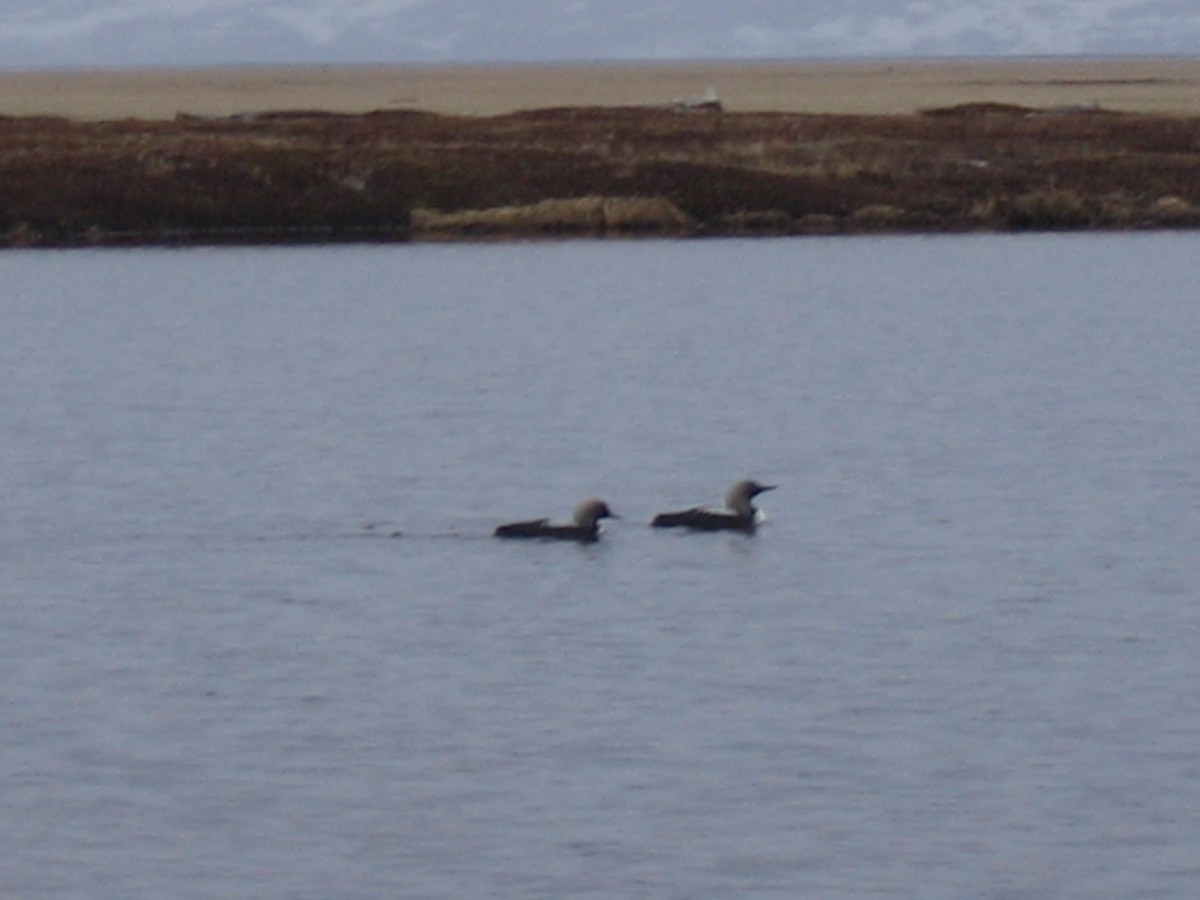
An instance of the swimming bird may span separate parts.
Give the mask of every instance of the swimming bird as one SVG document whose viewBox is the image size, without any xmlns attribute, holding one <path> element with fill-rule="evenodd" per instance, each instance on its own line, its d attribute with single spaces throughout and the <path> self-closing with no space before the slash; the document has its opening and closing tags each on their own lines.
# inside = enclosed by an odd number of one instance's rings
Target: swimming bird
<svg viewBox="0 0 1200 900">
<path fill-rule="evenodd" d="M 740 480 L 729 489 L 725 499 L 727 509 L 713 509 L 705 507 L 695 507 L 679 511 L 661 513 L 652 520 L 652 527 L 681 527 L 705 531 L 730 530 L 753 532 L 758 524 L 758 511 L 751 502 L 753 498 L 764 492 L 775 489 L 776 485 L 763 485 L 751 480 Z"/>
<path fill-rule="evenodd" d="M 618 518 L 603 500 L 587 499 L 578 504 L 574 511 L 572 524 L 552 524 L 546 518 L 499 525 L 495 530 L 494 536 L 504 538 L 539 538 L 593 542 L 599 539 L 599 520 L 603 518 Z"/>
</svg>

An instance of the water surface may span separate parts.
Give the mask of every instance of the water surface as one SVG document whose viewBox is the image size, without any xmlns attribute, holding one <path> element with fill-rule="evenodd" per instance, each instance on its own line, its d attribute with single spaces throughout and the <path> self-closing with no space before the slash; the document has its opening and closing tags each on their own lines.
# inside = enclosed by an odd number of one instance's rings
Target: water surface
<svg viewBox="0 0 1200 900">
<path fill-rule="evenodd" d="M 0 470 L 4 492 L 0 597 L 0 799 L 6 812 L 0 891 L 18 897 L 840 897 L 1192 897 L 1200 883 L 1200 577 L 1199 238 L 1190 234 L 555 244 L 0 254 Z M 719 500 L 730 480 L 746 475 L 781 485 L 761 499 L 769 520 L 755 537 L 661 533 L 645 527 L 654 511 Z M 597 546 L 507 543 L 488 536 L 498 521 L 568 512 L 594 493 L 622 514 Z"/>
</svg>

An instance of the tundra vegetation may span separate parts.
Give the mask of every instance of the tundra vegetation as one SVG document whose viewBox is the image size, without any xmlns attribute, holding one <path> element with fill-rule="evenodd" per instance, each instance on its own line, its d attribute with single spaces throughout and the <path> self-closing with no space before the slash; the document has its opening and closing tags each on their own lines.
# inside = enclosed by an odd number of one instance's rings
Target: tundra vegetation
<svg viewBox="0 0 1200 900">
<path fill-rule="evenodd" d="M 88 122 L 42 117 L 0 118 L 0 245 L 37 246 L 343 241 L 629 235 L 694 236 L 1173 228 L 1200 226 L 1200 118 L 1115 113 L 1093 108 L 1045 110 L 995 104 L 968 104 L 901 116 L 859 116 L 603 107 L 543 109 L 493 117 L 457 117 L 402 110 L 353 115 L 300 111 L 217 118 Z"/>
</svg>

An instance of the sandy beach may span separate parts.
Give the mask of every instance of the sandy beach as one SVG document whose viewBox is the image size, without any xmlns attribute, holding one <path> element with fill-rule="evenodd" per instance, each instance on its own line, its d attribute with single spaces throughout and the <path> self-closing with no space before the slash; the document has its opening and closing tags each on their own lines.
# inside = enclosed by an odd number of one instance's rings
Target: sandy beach
<svg viewBox="0 0 1200 900">
<path fill-rule="evenodd" d="M 1043 108 L 1092 107 L 1153 114 L 1200 115 L 1200 58 L 1100 59 L 1055 59 L 844 62 L 636 63 L 621 64 L 418 67 L 391 66 L 111 71 L 45 71 L 0 73 L 0 116 L 50 115 L 82 120 L 169 119 L 177 115 L 214 116 L 298 109 L 354 113 L 385 109 L 416 109 L 449 114 L 484 116 L 520 110 L 564 106 L 649 106 L 696 98 L 712 89 L 728 110 L 864 114 L 899 114 L 969 102 L 1001 102 Z"/>
</svg>

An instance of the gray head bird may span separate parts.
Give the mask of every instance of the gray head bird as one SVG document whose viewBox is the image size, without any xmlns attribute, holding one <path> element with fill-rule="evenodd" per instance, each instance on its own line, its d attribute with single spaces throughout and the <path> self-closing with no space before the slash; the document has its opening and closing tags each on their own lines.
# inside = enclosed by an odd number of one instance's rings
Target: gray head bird
<svg viewBox="0 0 1200 900">
<path fill-rule="evenodd" d="M 619 519 L 603 500 L 587 499 L 578 504 L 574 511 L 572 524 L 553 524 L 546 518 L 510 523 L 498 526 L 493 535 L 503 538 L 536 538 L 593 542 L 599 539 L 599 520 L 605 518 Z"/>
<path fill-rule="evenodd" d="M 726 509 L 715 509 L 704 507 L 695 507 L 678 511 L 661 513 L 652 520 L 652 527 L 680 527 L 701 531 L 733 530 L 752 533 L 758 525 L 758 511 L 752 503 L 753 498 L 764 492 L 775 489 L 776 485 L 764 485 L 751 480 L 742 480 L 735 483 L 725 496 Z"/>
</svg>

